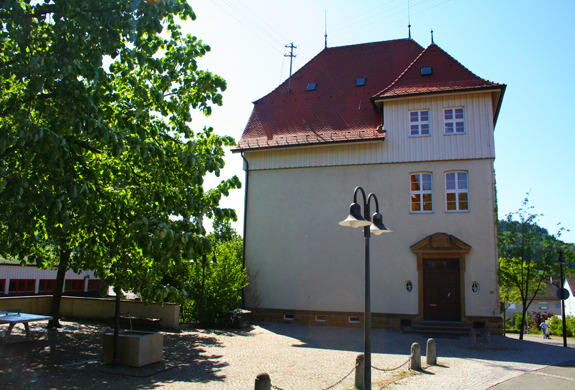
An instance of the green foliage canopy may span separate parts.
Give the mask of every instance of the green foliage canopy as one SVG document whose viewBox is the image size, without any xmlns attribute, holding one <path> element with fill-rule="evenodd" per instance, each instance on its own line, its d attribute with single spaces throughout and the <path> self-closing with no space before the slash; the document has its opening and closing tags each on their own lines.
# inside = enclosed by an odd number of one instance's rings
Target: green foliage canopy
<svg viewBox="0 0 575 390">
<path fill-rule="evenodd" d="M 499 273 L 500 295 L 504 304 L 515 301 L 522 305 L 522 320 L 520 329 L 524 328 L 526 317 L 526 313 L 535 296 L 546 287 L 544 280 L 559 276 L 559 269 L 557 262 L 559 251 L 563 250 L 569 258 L 573 256 L 569 249 L 569 245 L 558 239 L 563 229 L 558 230 L 557 235 L 551 235 L 537 225 L 539 215 L 533 213 L 527 196 L 523 201 L 520 209 L 507 215 L 505 221 L 499 224 L 505 228 L 499 229 L 498 239 L 499 247 Z"/>
<path fill-rule="evenodd" d="M 92 269 L 109 285 L 138 292 L 144 300 L 161 301 L 179 292 L 161 283 L 162 277 L 170 268 L 210 251 L 211 246 L 202 223 L 202 218 L 236 219 L 234 210 L 219 207 L 220 198 L 241 185 L 237 177 L 222 181 L 215 189 L 203 189 L 203 177 L 210 172 L 218 176 L 224 164 L 224 148 L 235 145 L 233 138 L 216 135 L 210 127 L 194 133 L 190 126 L 191 110 L 196 109 L 209 116 L 212 104 L 221 105 L 225 81 L 212 73 L 198 69 L 197 60 L 211 49 L 196 37 L 183 35 L 177 21 L 195 19 L 195 14 L 185 0 L 168 0 L 157 2 L 105 0 L 1 0 L 0 15 L 0 198 L 0 253 L 43 266 L 59 265 L 59 269 Z"/>
</svg>

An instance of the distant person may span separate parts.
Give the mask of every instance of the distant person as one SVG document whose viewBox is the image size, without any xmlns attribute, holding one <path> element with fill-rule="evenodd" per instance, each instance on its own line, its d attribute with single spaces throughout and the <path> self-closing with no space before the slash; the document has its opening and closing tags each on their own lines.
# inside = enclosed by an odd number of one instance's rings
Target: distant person
<svg viewBox="0 0 575 390">
<path fill-rule="evenodd" d="M 543 321 L 540 325 L 540 327 L 542 331 L 543 335 L 543 339 L 547 339 L 548 337 L 547 328 L 548 330 L 548 325 L 544 322 Z"/>
</svg>

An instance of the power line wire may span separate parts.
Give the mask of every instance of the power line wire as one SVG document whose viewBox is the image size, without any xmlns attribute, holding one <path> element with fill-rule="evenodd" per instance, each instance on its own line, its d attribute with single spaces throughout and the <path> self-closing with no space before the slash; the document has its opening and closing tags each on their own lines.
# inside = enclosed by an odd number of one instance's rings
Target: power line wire
<svg viewBox="0 0 575 390">
<path fill-rule="evenodd" d="M 417 14 L 422 13 L 426 11 L 444 4 L 449 2 L 452 0 L 447 0 L 443 2 L 430 7 L 420 11 L 412 14 L 412 16 Z M 364 34 L 368 32 L 374 31 L 376 29 L 370 29 L 372 30 L 365 31 L 360 34 L 356 35 L 352 37 L 349 37 L 349 39 L 352 39 Z M 402 18 L 397 19 L 394 21 L 387 24 L 389 25 L 406 19 L 406 17 L 402 17 Z M 420 3 L 419 3 L 417 4 L 422 4 Z"/>
<path fill-rule="evenodd" d="M 366 14 L 371 13 L 375 10 L 382 7 L 395 1 L 396 0 L 393 0 L 374 8 L 355 16 L 344 21 L 329 27 L 333 28 L 349 22 L 350 21 Z M 395 8 L 402 6 L 400 5 L 396 6 L 384 11 L 374 15 L 371 15 L 370 17 L 351 24 L 346 27 L 343 27 L 337 30 L 330 31 L 330 34 L 339 31 L 346 28 L 357 24 Z M 311 40 L 318 40 L 318 34 L 309 35 L 302 39 L 298 40 L 298 42 L 302 42 L 304 43 Z"/>
<path fill-rule="evenodd" d="M 346 34 L 352 31 L 355 31 L 364 27 L 367 26 L 377 23 L 380 23 L 382 19 L 383 20 L 390 17 L 398 14 L 403 12 L 408 8 L 404 8 L 383 18 L 382 18 L 366 24 L 365 21 L 372 18 L 372 17 L 363 20 L 355 23 L 346 27 L 340 29 L 334 32 L 334 33 L 341 32 L 345 30 L 350 27 L 354 26 L 361 23 L 363 25 L 360 27 L 346 32 Z M 391 8 L 386 11 L 389 11 L 399 7 L 403 5 L 407 4 L 407 2 Z M 426 2 L 430 0 L 423 0 L 412 7 L 416 7 L 416 6 Z M 382 11 L 382 13 L 373 16 L 377 16 L 383 13 Z"/>
<path fill-rule="evenodd" d="M 255 22 L 248 16 L 227 0 L 221 0 L 226 4 L 234 11 L 241 16 L 251 24 L 257 29 L 267 36 L 269 38 L 274 41 L 279 45 L 283 45 L 283 43 L 266 31 Z"/>
<path fill-rule="evenodd" d="M 343 32 L 345 30 L 349 27 L 359 24 L 358 23 L 354 23 L 354 24 L 342 29 L 338 30 L 339 33 L 340 31 L 339 37 L 343 34 L 348 34 L 352 32 L 377 23 L 381 23 L 382 21 L 400 13 L 405 12 L 406 8 L 404 8 L 385 17 L 377 20 L 370 23 L 362 23 L 366 20 L 358 22 L 363 24 L 362 25 L 361 27 L 356 28 L 349 31 Z M 426 2 L 430 0 L 423 0 L 412 7 L 414 7 L 421 4 Z M 338 36 L 337 32 L 333 34 L 337 36 Z M 392 8 L 393 9 L 397 8 L 397 6 Z M 405 19 L 405 17 L 404 16 L 401 20 Z M 369 31 L 373 31 L 373 29 L 371 30 L 367 30 Z M 367 32 L 368 31 L 364 31 L 363 33 Z M 347 38 L 351 38 L 353 37 L 349 37 Z"/>
<path fill-rule="evenodd" d="M 283 55 L 283 53 L 274 46 L 267 41 L 258 34 L 251 29 L 239 20 L 229 12 L 213 0 L 211 1 L 231 17 L 251 32 L 268 45 L 272 48 L 279 53 Z"/>
<path fill-rule="evenodd" d="M 271 29 L 281 38 L 286 42 L 290 41 L 289 40 L 283 36 L 276 30 L 271 26 L 268 24 L 261 18 L 250 9 L 241 2 L 242 1 L 237 0 L 238 2 L 239 3 L 250 12 L 260 20 L 267 26 Z"/>
<path fill-rule="evenodd" d="M 419 14 L 444 4 L 452 0 L 447 0 L 445 1 L 425 9 L 411 14 L 411 16 Z M 374 31 L 376 29 L 370 29 L 369 31 L 364 31 L 360 34 L 350 37 L 345 36 L 345 39 L 352 39 L 364 34 L 368 32 Z M 406 10 L 404 8 L 403 10 L 396 12 L 381 19 L 376 22 L 379 22 Z M 311 52 L 313 50 L 300 50 L 299 53 L 300 56 Z M 388 23 L 388 25 L 395 23 L 402 20 L 406 20 L 406 17 L 402 17 L 402 18 L 395 20 L 392 22 Z M 343 39 L 337 40 L 337 36 L 341 36 L 342 34 L 336 34 L 336 42 L 339 43 L 344 41 Z M 414 6 L 420 5 L 429 0 L 424 0 Z M 346 28 L 343 28 L 337 31 L 343 31 Z M 388 9 L 388 11 L 397 7 L 398 6 Z M 368 25 L 375 24 L 375 22 L 367 24 Z M 352 30 L 353 32 L 361 28 L 359 28 Z M 330 36 L 333 40 L 333 36 L 330 32 Z M 347 27 L 349 27 L 358 23 L 355 23 Z M 311 44 L 307 47 L 312 46 Z M 362 26 L 365 27 L 366 25 Z M 349 32 L 345 33 L 348 34 Z"/>
</svg>

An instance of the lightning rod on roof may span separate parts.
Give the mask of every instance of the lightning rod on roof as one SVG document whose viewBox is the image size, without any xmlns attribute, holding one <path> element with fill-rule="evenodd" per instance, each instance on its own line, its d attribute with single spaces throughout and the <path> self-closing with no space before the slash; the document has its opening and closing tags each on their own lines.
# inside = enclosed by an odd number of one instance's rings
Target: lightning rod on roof
<svg viewBox="0 0 575 390">
<path fill-rule="evenodd" d="M 431 44 L 434 44 L 433 31 L 431 28 Z"/>
<path fill-rule="evenodd" d="M 409 0 L 408 1 L 408 38 L 411 39 L 411 31 L 410 14 L 410 9 Z"/>
<path fill-rule="evenodd" d="M 292 66 L 293 58 L 297 56 L 293 54 L 293 50 L 298 47 L 296 46 L 295 45 L 294 47 L 293 42 L 289 44 L 291 45 L 285 45 L 286 48 L 290 48 L 291 49 L 290 53 L 284 54 L 285 57 L 290 57 L 290 72 L 289 76 L 288 89 L 287 93 L 289 96 L 291 89 L 291 82 L 292 70 Z"/>
<path fill-rule="evenodd" d="M 325 10 L 325 44 L 324 48 L 327 48 L 327 10 Z"/>
</svg>

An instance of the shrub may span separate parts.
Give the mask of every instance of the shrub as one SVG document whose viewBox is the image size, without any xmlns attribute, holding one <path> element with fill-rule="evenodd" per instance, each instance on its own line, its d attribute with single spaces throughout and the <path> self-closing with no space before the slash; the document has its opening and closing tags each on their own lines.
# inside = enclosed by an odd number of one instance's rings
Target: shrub
<svg viewBox="0 0 575 390">
<path fill-rule="evenodd" d="M 235 236 L 231 240 L 216 244 L 215 249 L 218 264 L 213 264 L 208 260 L 205 269 L 204 316 L 204 327 L 224 327 L 228 325 L 229 317 L 226 313 L 241 306 L 241 291 L 247 284 L 247 272 L 242 265 L 243 251 L 243 244 L 241 236 Z M 202 266 L 201 261 L 192 265 L 190 290 L 187 302 L 182 305 L 180 312 L 180 322 L 199 322 L 200 318 L 201 297 L 202 291 Z M 206 258 L 211 259 L 211 254 Z"/>
<path fill-rule="evenodd" d="M 513 315 L 513 327 L 515 331 L 520 332 L 521 330 L 521 312 L 515 312 Z M 525 324 L 533 329 L 533 326 L 531 326 L 530 314 L 528 311 L 526 314 L 526 319 Z"/>
<path fill-rule="evenodd" d="M 563 326 L 562 319 L 557 316 L 553 316 L 550 321 L 550 330 L 552 335 L 559 336 L 563 337 Z M 567 337 L 575 337 L 575 316 L 566 316 L 566 333 Z"/>
</svg>

